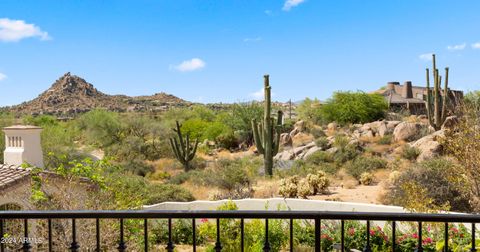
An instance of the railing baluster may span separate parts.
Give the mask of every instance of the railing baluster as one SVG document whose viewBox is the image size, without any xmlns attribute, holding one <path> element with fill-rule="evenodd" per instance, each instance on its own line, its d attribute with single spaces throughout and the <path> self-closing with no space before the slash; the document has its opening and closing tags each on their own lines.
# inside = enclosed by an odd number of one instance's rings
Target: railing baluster
<svg viewBox="0 0 480 252">
<path fill-rule="evenodd" d="M 218 217 L 216 220 L 216 241 L 215 246 L 214 248 L 216 252 L 220 252 L 222 249 L 220 238 L 220 220 Z"/>
<path fill-rule="evenodd" d="M 241 252 L 244 252 L 244 221 L 243 217 L 240 221 L 241 231 Z"/>
<path fill-rule="evenodd" d="M 416 250 L 414 251 L 419 252 L 423 252 L 422 241 L 423 243 L 422 234 L 422 223 L 420 220 L 418 223 L 418 246 Z"/>
<path fill-rule="evenodd" d="M 148 220 L 146 219 L 144 219 L 144 251 L 147 252 L 148 252 L 149 247 L 148 232 Z"/>
<path fill-rule="evenodd" d="M 290 252 L 293 252 L 294 247 L 293 240 L 293 231 L 294 225 L 294 221 L 291 217 L 290 221 L 289 230 L 290 228 L 289 233 L 290 236 L 289 237 L 290 248 Z"/>
<path fill-rule="evenodd" d="M 192 220 L 192 240 L 193 252 L 196 252 L 196 222 L 194 217 Z"/>
<path fill-rule="evenodd" d="M 172 220 L 170 217 L 168 220 L 168 242 L 166 248 L 167 251 L 169 252 L 173 252 L 174 248 L 174 246 L 172 240 Z"/>
<path fill-rule="evenodd" d="M 344 252 L 345 250 L 345 236 L 344 232 L 345 224 L 344 220 L 341 220 L 341 252 Z"/>
<path fill-rule="evenodd" d="M 321 222 L 319 218 L 315 219 L 315 252 L 320 252 L 321 248 Z"/>
<path fill-rule="evenodd" d="M 50 219 L 48 219 L 48 251 L 51 252 L 53 251 L 52 240 L 52 220 Z"/>
<path fill-rule="evenodd" d="M 96 220 L 96 252 L 100 252 L 101 250 L 100 231 L 100 220 L 98 217 Z"/>
<path fill-rule="evenodd" d="M 371 251 L 370 240 L 370 222 L 368 219 L 366 222 L 366 231 L 367 239 L 367 243 L 364 249 L 364 252 L 371 252 L 372 250 Z"/>
<path fill-rule="evenodd" d="M 396 244 L 396 223 L 394 220 L 392 223 L 392 251 L 395 252 Z"/>
<path fill-rule="evenodd" d="M 477 251 L 476 249 L 476 245 L 475 230 L 475 223 L 472 223 L 472 239 L 471 237 L 472 241 L 472 245 L 471 250 L 472 252 L 476 252 Z"/>
<path fill-rule="evenodd" d="M 26 252 L 30 251 L 31 247 L 28 236 L 28 219 L 24 219 L 24 239 L 23 243 L 22 250 Z"/>
<path fill-rule="evenodd" d="M 73 218 L 72 221 L 72 241 L 71 245 L 69 249 L 73 252 L 74 252 L 78 251 L 79 247 L 79 245 L 76 240 L 76 219 Z"/>
<path fill-rule="evenodd" d="M 120 239 L 119 246 L 117 248 L 119 252 L 124 252 L 126 249 L 126 245 L 124 241 L 124 220 L 122 217 L 120 220 Z"/>
<path fill-rule="evenodd" d="M 2 219 L 0 219 L 0 239 L 3 239 L 4 238 L 4 220 Z M 3 241 L 3 240 L 0 243 L 0 252 L 4 252 L 5 250 L 5 245 Z"/>
<path fill-rule="evenodd" d="M 449 237 L 448 230 L 449 232 L 448 227 L 448 222 L 445 222 L 444 233 L 444 241 L 445 239 L 444 250 L 446 252 L 448 252 L 448 243 Z"/>
<path fill-rule="evenodd" d="M 266 218 L 265 221 L 265 240 L 263 250 L 264 252 L 268 252 L 270 251 L 269 236 L 269 229 L 268 218 Z"/>
</svg>

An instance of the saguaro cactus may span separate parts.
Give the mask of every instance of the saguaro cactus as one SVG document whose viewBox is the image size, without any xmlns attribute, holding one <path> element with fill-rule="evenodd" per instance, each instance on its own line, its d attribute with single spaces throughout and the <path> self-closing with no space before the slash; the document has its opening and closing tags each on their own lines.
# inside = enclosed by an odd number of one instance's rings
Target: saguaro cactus
<svg viewBox="0 0 480 252">
<path fill-rule="evenodd" d="M 440 95 L 442 79 L 436 66 L 436 61 L 435 54 L 432 54 L 433 67 L 432 71 L 434 84 L 433 91 L 430 88 L 430 72 L 428 68 L 426 70 L 426 82 L 427 92 L 426 109 L 429 123 L 435 130 L 439 130 L 444 122 L 447 116 L 448 97 L 448 79 L 449 69 L 447 66 L 445 69 L 445 77 L 444 82 L 443 95 Z"/>
<path fill-rule="evenodd" d="M 271 115 L 271 88 L 269 84 L 269 76 L 265 74 L 264 79 L 264 116 L 263 120 L 259 124 L 254 118 L 252 121 L 252 127 L 254 139 L 258 152 L 264 156 L 265 175 L 273 175 L 273 157 L 278 153 L 280 136 L 281 132 L 283 111 L 278 110 L 277 122 L 278 123 L 274 124 L 274 119 Z"/>
<path fill-rule="evenodd" d="M 198 139 L 196 139 L 193 145 L 190 142 L 190 137 L 188 133 L 186 135 L 184 140 L 181 130 L 181 126 L 177 120 L 176 122 L 176 129 L 172 129 L 177 135 L 176 137 L 170 138 L 171 147 L 177 160 L 181 162 L 184 167 L 185 171 L 190 170 L 190 162 L 195 156 L 198 144 Z"/>
</svg>

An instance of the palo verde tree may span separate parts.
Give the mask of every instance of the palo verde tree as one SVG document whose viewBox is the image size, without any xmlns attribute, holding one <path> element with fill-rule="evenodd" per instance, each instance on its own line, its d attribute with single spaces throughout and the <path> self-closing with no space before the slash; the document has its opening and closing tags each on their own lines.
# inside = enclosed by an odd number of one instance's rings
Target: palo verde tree
<svg viewBox="0 0 480 252">
<path fill-rule="evenodd" d="M 184 138 L 181 131 L 181 126 L 177 120 L 176 123 L 176 128 L 172 129 L 177 135 L 176 137 L 170 138 L 171 147 L 176 158 L 178 160 L 181 162 L 185 170 L 185 171 L 189 171 L 191 167 L 190 166 L 190 161 L 192 161 L 196 153 L 197 148 L 198 144 L 198 137 L 192 145 L 190 141 L 190 135 L 188 132 Z"/>
<path fill-rule="evenodd" d="M 280 136 L 281 132 L 283 111 L 278 110 L 277 123 L 274 123 L 274 119 L 271 115 L 271 87 L 269 84 L 269 75 L 265 75 L 264 78 L 264 116 L 263 120 L 259 123 L 257 123 L 256 119 L 252 119 L 252 128 L 254 139 L 258 152 L 264 156 L 264 162 L 265 174 L 270 176 L 273 175 L 273 157 L 278 153 Z"/>
<path fill-rule="evenodd" d="M 439 130 L 444 122 L 447 116 L 448 94 L 448 77 L 449 69 L 447 66 L 445 69 L 445 78 L 444 82 L 443 95 L 440 94 L 441 90 L 442 77 L 439 75 L 439 71 L 436 67 L 436 61 L 435 54 L 432 54 L 433 68 L 432 70 L 434 86 L 433 89 L 433 95 L 430 86 L 430 75 L 428 67 L 426 70 L 426 82 L 427 92 L 426 109 L 429 123 L 435 130 Z"/>
</svg>

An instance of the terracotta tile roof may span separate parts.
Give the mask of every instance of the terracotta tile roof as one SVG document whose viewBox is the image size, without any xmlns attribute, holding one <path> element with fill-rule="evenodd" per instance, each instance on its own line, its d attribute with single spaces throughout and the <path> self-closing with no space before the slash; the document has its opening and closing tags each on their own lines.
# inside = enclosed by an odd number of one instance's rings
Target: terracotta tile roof
<svg viewBox="0 0 480 252">
<path fill-rule="evenodd" d="M 10 165 L 0 164 L 0 189 L 3 189 L 9 186 L 22 180 L 30 175 L 30 169 L 26 169 L 19 166 L 14 165 Z"/>
</svg>

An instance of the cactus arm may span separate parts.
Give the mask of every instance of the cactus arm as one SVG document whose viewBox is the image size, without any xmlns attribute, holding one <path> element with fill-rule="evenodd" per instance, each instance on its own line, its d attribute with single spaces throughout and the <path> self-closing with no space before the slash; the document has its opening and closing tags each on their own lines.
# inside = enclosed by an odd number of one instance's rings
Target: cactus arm
<svg viewBox="0 0 480 252">
<path fill-rule="evenodd" d="M 427 67 L 426 72 L 426 83 L 427 87 L 426 108 L 427 116 L 429 123 L 429 124 L 433 126 L 432 112 L 431 103 L 432 102 L 431 99 L 432 97 L 430 87 L 430 77 L 429 70 Z"/>
<path fill-rule="evenodd" d="M 447 112 L 448 98 L 449 100 L 448 93 L 448 79 L 449 69 L 447 66 L 445 69 L 445 77 L 443 94 L 442 105 L 442 113 L 441 117 L 442 125 L 445 120 L 446 120 Z"/>
<path fill-rule="evenodd" d="M 183 142 L 183 137 L 181 131 L 181 126 L 177 120 L 176 122 L 176 128 L 175 132 L 177 133 L 180 144 L 180 146 L 181 150 L 185 150 L 185 146 Z"/>
<path fill-rule="evenodd" d="M 190 154 L 188 158 L 189 160 L 193 160 L 194 157 L 196 153 L 199 141 L 198 142 L 198 137 L 195 141 L 193 149 Z"/>
<path fill-rule="evenodd" d="M 262 145 L 263 143 L 260 138 L 259 130 L 258 125 L 255 119 L 253 119 L 252 122 L 252 127 L 254 139 L 255 144 L 257 149 L 259 153 L 263 155 L 264 154 L 264 150 Z"/>
</svg>

